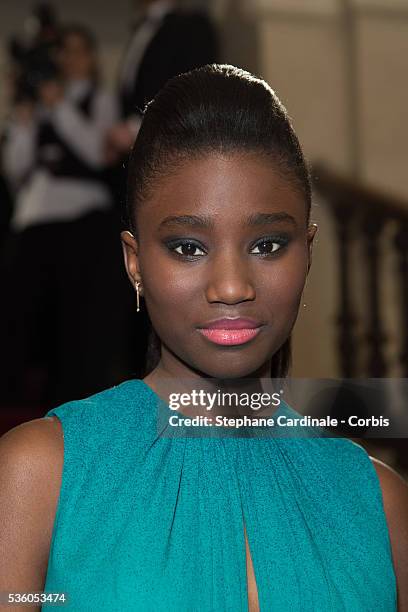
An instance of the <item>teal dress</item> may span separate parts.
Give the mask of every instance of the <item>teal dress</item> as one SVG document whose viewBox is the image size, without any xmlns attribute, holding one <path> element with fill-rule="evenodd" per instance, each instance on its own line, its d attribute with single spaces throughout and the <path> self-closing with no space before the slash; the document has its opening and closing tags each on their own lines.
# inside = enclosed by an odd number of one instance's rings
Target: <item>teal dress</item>
<svg viewBox="0 0 408 612">
<path fill-rule="evenodd" d="M 396 612 L 396 582 L 380 485 L 375 470 L 364 448 L 345 438 L 305 437 L 301 438 L 189 437 L 165 435 L 158 424 L 163 403 L 143 381 L 134 379 L 81 400 L 69 402 L 49 411 L 46 416 L 56 415 L 62 423 L 64 438 L 64 466 L 44 591 L 67 594 L 67 603 L 62 609 L 71 611 L 214 612 L 247 612 L 248 606 L 244 528 L 245 524 L 254 569 L 261 612 L 374 612 Z M 292 410 L 281 403 L 279 410 Z"/>
</svg>

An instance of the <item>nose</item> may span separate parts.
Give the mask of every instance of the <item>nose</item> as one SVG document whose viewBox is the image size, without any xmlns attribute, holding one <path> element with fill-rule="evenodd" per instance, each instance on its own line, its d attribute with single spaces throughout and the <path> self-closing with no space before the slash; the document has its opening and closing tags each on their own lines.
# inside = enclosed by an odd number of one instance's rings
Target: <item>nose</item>
<svg viewBox="0 0 408 612">
<path fill-rule="evenodd" d="M 231 305 L 246 301 L 254 301 L 256 294 L 253 280 L 247 262 L 243 262 L 241 258 L 230 253 L 214 259 L 211 267 L 210 276 L 206 289 L 206 298 L 209 303 L 222 303 Z"/>
</svg>

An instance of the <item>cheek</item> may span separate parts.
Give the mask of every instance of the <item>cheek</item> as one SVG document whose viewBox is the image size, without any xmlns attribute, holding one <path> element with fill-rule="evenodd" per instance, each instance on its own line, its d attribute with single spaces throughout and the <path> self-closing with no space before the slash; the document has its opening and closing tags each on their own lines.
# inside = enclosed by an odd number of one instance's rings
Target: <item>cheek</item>
<svg viewBox="0 0 408 612">
<path fill-rule="evenodd" d="M 93 66 L 93 61 L 91 57 L 87 56 L 83 58 L 83 66 L 87 68 L 89 71 Z"/>
<path fill-rule="evenodd" d="M 299 248 L 293 251 L 285 257 L 275 263 L 262 277 L 262 283 L 259 290 L 259 295 L 266 304 L 272 320 L 280 327 L 290 330 L 294 324 L 296 320 L 307 274 L 307 260 L 303 253 L 303 250 Z"/>
<path fill-rule="evenodd" d="M 185 321 L 193 305 L 192 299 L 202 294 L 200 276 L 194 271 L 193 267 L 183 269 L 178 262 L 169 261 L 169 257 L 155 251 L 150 258 L 147 251 L 144 256 L 140 256 L 140 269 L 143 280 L 145 300 L 153 325 L 167 321 L 167 324 Z"/>
<path fill-rule="evenodd" d="M 275 353 L 283 344 L 290 335 L 298 317 L 299 307 L 306 278 L 307 262 L 300 249 L 296 253 L 292 252 L 291 255 L 278 261 L 270 268 L 269 272 L 263 279 L 260 298 L 265 305 L 270 324 L 270 335 L 265 339 L 267 350 L 270 354 Z"/>
</svg>

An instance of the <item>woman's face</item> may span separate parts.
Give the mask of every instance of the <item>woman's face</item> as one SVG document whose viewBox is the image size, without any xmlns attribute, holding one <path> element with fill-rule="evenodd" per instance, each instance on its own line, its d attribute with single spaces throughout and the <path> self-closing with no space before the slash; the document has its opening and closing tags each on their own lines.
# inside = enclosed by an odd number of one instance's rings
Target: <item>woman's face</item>
<svg viewBox="0 0 408 612">
<path fill-rule="evenodd" d="M 90 77 L 94 69 L 95 61 L 94 54 L 82 35 L 72 33 L 65 36 L 59 56 L 59 61 L 64 78 L 69 80 L 78 79 L 86 79 Z"/>
<path fill-rule="evenodd" d="M 259 154 L 231 154 L 227 156 L 214 154 L 184 162 L 171 173 L 158 180 L 150 195 L 137 212 L 138 241 L 128 232 L 122 232 L 126 268 L 132 284 L 139 280 L 153 326 L 162 342 L 162 359 L 159 367 L 169 374 L 181 377 L 196 374 L 219 378 L 238 378 L 252 376 L 270 376 L 270 359 L 289 336 L 296 319 L 310 261 L 312 243 L 317 227 L 307 224 L 305 200 L 289 180 L 282 177 L 271 160 Z"/>
</svg>

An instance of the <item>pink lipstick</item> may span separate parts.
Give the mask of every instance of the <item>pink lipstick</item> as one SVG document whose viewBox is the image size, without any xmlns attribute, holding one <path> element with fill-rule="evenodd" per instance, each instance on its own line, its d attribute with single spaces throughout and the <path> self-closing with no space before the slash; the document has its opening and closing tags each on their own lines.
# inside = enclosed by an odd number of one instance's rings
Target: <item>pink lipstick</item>
<svg viewBox="0 0 408 612">
<path fill-rule="evenodd" d="M 229 346 L 234 345 L 240 345 L 245 343 L 257 336 L 261 329 L 262 323 L 248 318 L 237 317 L 239 318 L 224 318 L 208 322 L 197 330 L 212 342 L 219 345 Z"/>
</svg>

